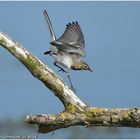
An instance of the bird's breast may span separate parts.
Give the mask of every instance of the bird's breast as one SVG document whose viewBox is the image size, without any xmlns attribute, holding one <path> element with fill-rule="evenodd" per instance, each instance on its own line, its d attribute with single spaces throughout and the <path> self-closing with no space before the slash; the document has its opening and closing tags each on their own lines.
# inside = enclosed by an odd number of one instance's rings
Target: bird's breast
<svg viewBox="0 0 140 140">
<path fill-rule="evenodd" d="M 57 54 L 52 55 L 55 60 L 55 62 L 56 62 L 65 67 L 70 69 L 72 64 L 73 64 L 73 62 L 72 58 L 68 55 L 63 54 L 59 53 Z"/>
</svg>

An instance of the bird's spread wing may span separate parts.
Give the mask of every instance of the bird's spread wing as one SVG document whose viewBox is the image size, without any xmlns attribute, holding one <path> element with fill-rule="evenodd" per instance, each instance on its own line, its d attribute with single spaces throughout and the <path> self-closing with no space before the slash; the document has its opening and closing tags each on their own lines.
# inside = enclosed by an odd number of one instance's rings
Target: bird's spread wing
<svg viewBox="0 0 140 140">
<path fill-rule="evenodd" d="M 66 25 L 67 26 L 63 34 L 58 40 L 59 41 L 69 44 L 78 44 L 80 48 L 81 47 L 85 47 L 84 38 L 82 31 L 80 27 L 80 26 L 77 21 L 75 22 L 73 22 Z"/>
<path fill-rule="evenodd" d="M 73 22 L 66 25 L 67 26 L 62 36 L 55 41 L 53 42 L 51 42 L 51 44 L 56 45 L 58 48 L 59 49 L 68 53 L 73 53 L 74 55 L 74 53 L 78 54 L 82 56 L 85 56 L 85 52 L 84 50 L 85 46 L 84 37 L 81 29 L 80 26 L 77 21 L 75 22 Z"/>
</svg>

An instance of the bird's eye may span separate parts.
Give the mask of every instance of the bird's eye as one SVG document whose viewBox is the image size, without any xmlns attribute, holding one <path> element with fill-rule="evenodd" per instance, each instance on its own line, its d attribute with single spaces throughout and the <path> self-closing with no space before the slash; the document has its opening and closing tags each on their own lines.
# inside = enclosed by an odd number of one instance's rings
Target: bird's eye
<svg viewBox="0 0 140 140">
<path fill-rule="evenodd" d="M 86 65 L 83 67 L 86 69 L 88 69 L 88 66 Z"/>
</svg>

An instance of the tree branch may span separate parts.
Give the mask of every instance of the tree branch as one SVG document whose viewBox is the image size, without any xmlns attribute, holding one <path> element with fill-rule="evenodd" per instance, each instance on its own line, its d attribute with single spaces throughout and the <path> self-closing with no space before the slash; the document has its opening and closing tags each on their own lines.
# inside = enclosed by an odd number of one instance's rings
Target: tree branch
<svg viewBox="0 0 140 140">
<path fill-rule="evenodd" d="M 140 127 L 140 109 L 136 108 L 128 109 L 116 109 L 98 108 L 90 107 L 88 106 L 76 96 L 72 90 L 65 84 L 63 80 L 52 71 L 48 66 L 44 64 L 36 57 L 11 38 L 5 34 L 1 32 L 0 33 L 0 45 L 4 47 L 6 49 L 12 54 L 31 72 L 33 76 L 37 78 L 45 84 L 45 86 L 49 88 L 54 94 L 54 95 L 58 97 L 63 104 L 65 108 L 65 111 L 61 113 L 52 115 L 28 115 L 26 118 L 26 122 L 39 125 L 38 126 L 38 132 L 45 133 L 46 133 L 62 128 L 64 128 L 76 125 L 83 125 L 87 127 L 90 126 L 117 126 L 121 127 L 125 126 L 130 127 Z"/>
<path fill-rule="evenodd" d="M 74 93 L 64 82 L 61 78 L 56 75 L 48 66 L 42 63 L 38 58 L 28 51 L 15 41 L 7 35 L 1 32 L 0 33 L 0 45 L 1 45 L 17 58 L 32 74 L 33 76 L 37 78 L 41 81 L 57 96 L 64 105 L 66 109 L 69 109 L 69 106 L 73 105 L 74 106 L 79 110 L 83 110 L 86 106 Z"/>
<path fill-rule="evenodd" d="M 118 127 L 140 127 L 140 109 L 135 108 L 131 109 L 115 109 L 99 108 L 95 108 L 92 107 L 85 109 L 85 111 L 80 113 L 63 112 L 59 114 L 53 115 L 30 115 L 26 117 L 26 121 L 33 124 L 39 124 L 39 127 L 38 132 L 45 133 L 46 133 L 62 128 L 66 128 L 72 126 L 78 125 L 82 125 L 86 127 L 101 126 L 106 126 L 111 127 L 109 126 Z"/>
</svg>

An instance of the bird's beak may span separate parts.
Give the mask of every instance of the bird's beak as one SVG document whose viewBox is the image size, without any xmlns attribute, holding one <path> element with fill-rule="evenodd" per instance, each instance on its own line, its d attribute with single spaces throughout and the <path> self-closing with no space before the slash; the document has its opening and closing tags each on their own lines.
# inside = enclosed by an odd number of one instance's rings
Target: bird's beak
<svg viewBox="0 0 140 140">
<path fill-rule="evenodd" d="M 89 68 L 88 70 L 91 72 L 92 72 L 94 71 Z"/>
</svg>

